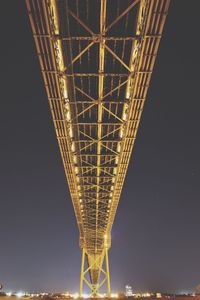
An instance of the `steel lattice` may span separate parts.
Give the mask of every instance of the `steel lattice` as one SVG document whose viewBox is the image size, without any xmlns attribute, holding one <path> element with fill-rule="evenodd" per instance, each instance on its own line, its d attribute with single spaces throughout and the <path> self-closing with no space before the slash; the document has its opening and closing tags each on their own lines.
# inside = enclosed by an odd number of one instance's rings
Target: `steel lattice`
<svg viewBox="0 0 200 300">
<path fill-rule="evenodd" d="M 26 0 L 27 8 L 29 15 L 50 107 L 66 175 L 80 232 L 80 247 L 86 249 L 89 266 L 94 256 L 101 256 L 105 246 L 110 248 L 110 234 L 115 215 L 142 113 L 158 48 L 166 17 L 170 0 L 59 0 Z M 98 280 L 99 272 L 98 268 L 94 266 L 90 271 L 91 282 L 95 284 Z"/>
</svg>

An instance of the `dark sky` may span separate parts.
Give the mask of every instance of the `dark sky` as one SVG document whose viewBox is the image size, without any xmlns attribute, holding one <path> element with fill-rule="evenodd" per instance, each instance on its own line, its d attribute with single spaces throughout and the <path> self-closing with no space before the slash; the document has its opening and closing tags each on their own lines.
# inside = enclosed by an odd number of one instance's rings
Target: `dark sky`
<svg viewBox="0 0 200 300">
<path fill-rule="evenodd" d="M 173 292 L 192 291 L 200 281 L 200 147 L 199 131 L 200 127 L 199 69 L 200 65 L 199 60 L 200 47 L 199 38 L 199 0 L 188 1 L 184 0 L 172 1 L 156 63 L 142 119 L 112 233 L 112 247 L 110 251 L 110 260 L 111 278 L 113 290 L 123 290 L 126 284 L 131 284 L 135 290 L 156 290 Z M 0 279 L 6 290 L 47 290 L 51 291 L 78 290 L 79 284 L 80 259 L 79 238 L 74 214 L 48 106 L 31 31 L 23 0 L 1 0 L 0 16 L 1 45 L 0 50 L 0 80 L 1 84 L 0 133 L 1 140 L 0 157 Z"/>
</svg>

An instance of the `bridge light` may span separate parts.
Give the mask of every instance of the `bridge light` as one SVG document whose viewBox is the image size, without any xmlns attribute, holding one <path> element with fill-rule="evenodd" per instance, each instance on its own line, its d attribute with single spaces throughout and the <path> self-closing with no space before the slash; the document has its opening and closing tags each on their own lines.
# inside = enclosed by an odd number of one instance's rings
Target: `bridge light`
<svg viewBox="0 0 200 300">
<path fill-rule="evenodd" d="M 58 62 L 60 71 L 64 71 L 65 69 L 64 61 L 63 57 L 62 48 L 62 44 L 61 40 L 57 40 L 56 43 L 57 48 Z"/>
<path fill-rule="evenodd" d="M 71 139 L 73 137 L 73 133 L 72 126 L 70 126 L 69 129 L 69 135 Z"/>
<path fill-rule="evenodd" d="M 111 201 L 113 200 L 109 199 L 109 203 L 111 203 Z"/>
<path fill-rule="evenodd" d="M 66 120 L 69 122 L 71 120 L 70 111 L 67 111 L 66 114 Z"/>
<path fill-rule="evenodd" d="M 117 173 L 117 168 L 114 168 L 113 173 L 115 176 Z"/>
<path fill-rule="evenodd" d="M 71 147 L 72 152 L 75 152 L 75 143 L 73 141 Z"/>
<path fill-rule="evenodd" d="M 119 142 L 117 145 L 117 152 L 120 153 L 121 149 L 121 144 Z"/>
<path fill-rule="evenodd" d="M 119 137 L 122 139 L 124 135 L 124 127 L 122 127 L 119 132 Z"/>
<path fill-rule="evenodd" d="M 77 156 L 75 155 L 74 154 L 73 159 L 73 160 L 76 165 L 77 161 Z"/>
<path fill-rule="evenodd" d="M 131 89 L 132 91 L 131 83 L 131 79 L 129 78 L 127 85 L 126 93 L 125 97 L 128 101 L 130 99 L 131 95 Z M 133 67 L 133 66 L 134 65 L 130 66 Z"/>
<path fill-rule="evenodd" d="M 67 90 L 65 87 L 63 93 L 64 99 L 68 99 L 68 95 Z"/>
<path fill-rule="evenodd" d="M 75 174 L 78 174 L 78 167 L 75 167 Z"/>
<path fill-rule="evenodd" d="M 68 98 L 65 102 L 64 106 L 67 111 L 71 110 L 70 109 L 70 106 Z"/>
<path fill-rule="evenodd" d="M 115 161 L 117 165 L 119 162 L 119 156 L 116 156 Z"/>
<path fill-rule="evenodd" d="M 128 83 L 127 88 L 126 99 L 130 99 L 130 85 Z"/>
<path fill-rule="evenodd" d="M 80 199 L 79 202 L 82 203 L 82 199 Z"/>
<path fill-rule="evenodd" d="M 128 105 L 129 104 L 125 103 L 123 108 L 122 119 L 124 121 L 128 120 L 127 119 L 128 113 Z M 127 98 L 129 98 L 128 96 Z"/>
</svg>

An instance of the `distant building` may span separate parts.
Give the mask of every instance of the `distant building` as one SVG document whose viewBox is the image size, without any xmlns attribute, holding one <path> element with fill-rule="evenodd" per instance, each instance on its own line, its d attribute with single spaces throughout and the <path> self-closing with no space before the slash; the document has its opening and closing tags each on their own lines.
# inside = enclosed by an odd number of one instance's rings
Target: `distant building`
<svg viewBox="0 0 200 300">
<path fill-rule="evenodd" d="M 125 294 L 128 298 L 129 297 L 133 295 L 132 291 L 132 287 L 128 285 L 126 285 L 125 288 Z"/>
</svg>

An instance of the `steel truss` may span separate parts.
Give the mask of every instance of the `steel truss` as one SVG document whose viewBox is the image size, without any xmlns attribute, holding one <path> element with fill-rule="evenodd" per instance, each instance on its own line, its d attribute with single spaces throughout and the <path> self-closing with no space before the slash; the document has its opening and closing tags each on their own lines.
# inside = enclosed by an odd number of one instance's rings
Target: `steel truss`
<svg viewBox="0 0 200 300">
<path fill-rule="evenodd" d="M 107 292 L 107 297 L 111 296 L 110 275 L 109 268 L 108 249 L 109 248 L 105 247 L 102 254 L 90 257 L 90 255 L 87 256 L 85 248 L 82 249 L 82 260 L 81 264 L 80 283 L 80 288 L 79 295 L 82 296 L 83 294 L 83 288 L 84 282 L 88 288 L 89 286 L 89 288 L 91 292 L 91 297 L 99 297 L 99 290 L 100 290 L 102 286 L 106 284 Z M 99 279 L 97 284 L 93 284 L 88 280 L 87 275 L 90 276 L 90 270 L 95 267 L 96 271 L 100 274 L 98 277 L 102 279 Z M 87 263 L 89 259 L 90 265 L 85 267 L 85 260 Z M 105 264 L 105 268 L 103 268 L 103 264 Z M 103 278 L 101 278 L 101 275 L 103 275 Z"/>
<path fill-rule="evenodd" d="M 46 90 L 60 150 L 80 233 L 80 246 L 83 252 L 80 286 L 80 295 L 82 295 L 82 286 L 84 282 L 90 287 L 93 297 L 97 295 L 102 284 L 100 275 L 103 270 L 110 295 L 110 284 L 108 262 L 108 250 L 111 244 L 110 234 L 116 212 L 143 109 L 163 29 L 169 5 L 170 0 L 76 0 L 43 0 L 26 0 L 26 3 Z M 101 267 L 106 257 L 106 271 Z M 85 271 L 89 272 L 89 281 L 86 282 Z M 85 270 L 83 265 L 86 257 L 88 266 Z"/>
</svg>

